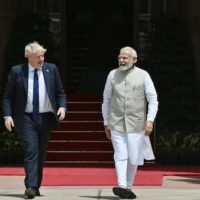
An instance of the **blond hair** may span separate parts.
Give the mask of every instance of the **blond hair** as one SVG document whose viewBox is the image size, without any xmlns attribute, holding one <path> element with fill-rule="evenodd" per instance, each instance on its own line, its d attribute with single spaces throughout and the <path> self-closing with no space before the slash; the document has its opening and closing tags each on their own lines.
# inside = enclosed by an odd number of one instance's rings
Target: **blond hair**
<svg viewBox="0 0 200 200">
<path fill-rule="evenodd" d="M 44 46 L 42 46 L 37 42 L 33 42 L 28 44 L 25 46 L 25 51 L 24 56 L 27 58 L 29 55 L 34 54 L 39 52 L 44 53 L 48 50 L 42 47 Z"/>
</svg>

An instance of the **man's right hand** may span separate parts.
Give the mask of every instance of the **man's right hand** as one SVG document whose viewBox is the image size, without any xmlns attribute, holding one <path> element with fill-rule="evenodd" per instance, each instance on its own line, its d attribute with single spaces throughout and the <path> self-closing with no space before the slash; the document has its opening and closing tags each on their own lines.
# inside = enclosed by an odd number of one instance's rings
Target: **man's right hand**
<svg viewBox="0 0 200 200">
<path fill-rule="evenodd" d="M 5 128 L 6 126 L 7 130 L 12 131 L 12 127 L 14 127 L 14 122 L 12 118 L 13 117 L 5 117 Z"/>
<path fill-rule="evenodd" d="M 104 126 L 104 129 L 107 139 L 111 140 L 111 136 L 110 129 L 108 129 L 108 126 Z"/>
</svg>

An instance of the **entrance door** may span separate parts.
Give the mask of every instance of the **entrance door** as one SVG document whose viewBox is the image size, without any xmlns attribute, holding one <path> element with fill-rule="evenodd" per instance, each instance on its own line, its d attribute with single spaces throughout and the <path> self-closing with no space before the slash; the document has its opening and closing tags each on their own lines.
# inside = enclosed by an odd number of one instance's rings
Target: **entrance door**
<svg viewBox="0 0 200 200">
<path fill-rule="evenodd" d="M 101 92 L 104 86 L 108 71 L 117 67 L 117 56 L 120 48 L 124 46 L 132 46 L 134 37 L 133 31 L 134 25 L 134 5 L 132 0 L 120 1 L 122 0 L 96 0 L 98 1 L 90 0 L 67 0 L 65 12 L 66 20 L 65 18 L 66 40 L 66 67 L 66 86 L 70 92 Z"/>
</svg>

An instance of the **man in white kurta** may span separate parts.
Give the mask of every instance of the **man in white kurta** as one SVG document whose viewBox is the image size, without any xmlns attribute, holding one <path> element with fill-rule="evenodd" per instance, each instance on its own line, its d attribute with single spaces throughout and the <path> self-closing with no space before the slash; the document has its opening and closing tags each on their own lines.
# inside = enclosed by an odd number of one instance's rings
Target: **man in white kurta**
<svg viewBox="0 0 200 200">
<path fill-rule="evenodd" d="M 132 47 L 125 47 L 120 50 L 118 58 L 119 68 L 112 70 L 109 74 L 106 83 L 103 95 L 102 113 L 103 115 L 106 137 L 112 141 L 114 152 L 114 158 L 117 177 L 118 182 L 118 186 L 113 188 L 113 193 L 121 198 L 132 199 L 136 198 L 136 195 L 131 190 L 137 169 L 137 165 L 144 165 L 144 159 L 150 160 L 154 159 L 154 156 L 149 137 L 153 129 L 153 124 L 158 108 L 157 94 L 152 80 L 148 72 L 137 67 L 134 65 L 137 61 L 137 53 Z"/>
</svg>

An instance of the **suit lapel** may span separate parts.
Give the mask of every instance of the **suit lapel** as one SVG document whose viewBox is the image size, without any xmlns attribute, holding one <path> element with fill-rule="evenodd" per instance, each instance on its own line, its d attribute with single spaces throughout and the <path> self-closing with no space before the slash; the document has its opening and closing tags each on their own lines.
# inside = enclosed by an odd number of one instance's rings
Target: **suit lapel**
<svg viewBox="0 0 200 200">
<path fill-rule="evenodd" d="M 50 95 L 50 82 L 51 84 L 50 77 L 50 70 L 47 64 L 45 62 L 42 68 L 44 79 L 47 92 L 48 95 Z"/>
<path fill-rule="evenodd" d="M 29 65 L 26 64 L 22 65 L 23 78 L 24 82 L 24 86 L 26 94 L 27 94 L 28 88 L 28 66 Z"/>
</svg>

